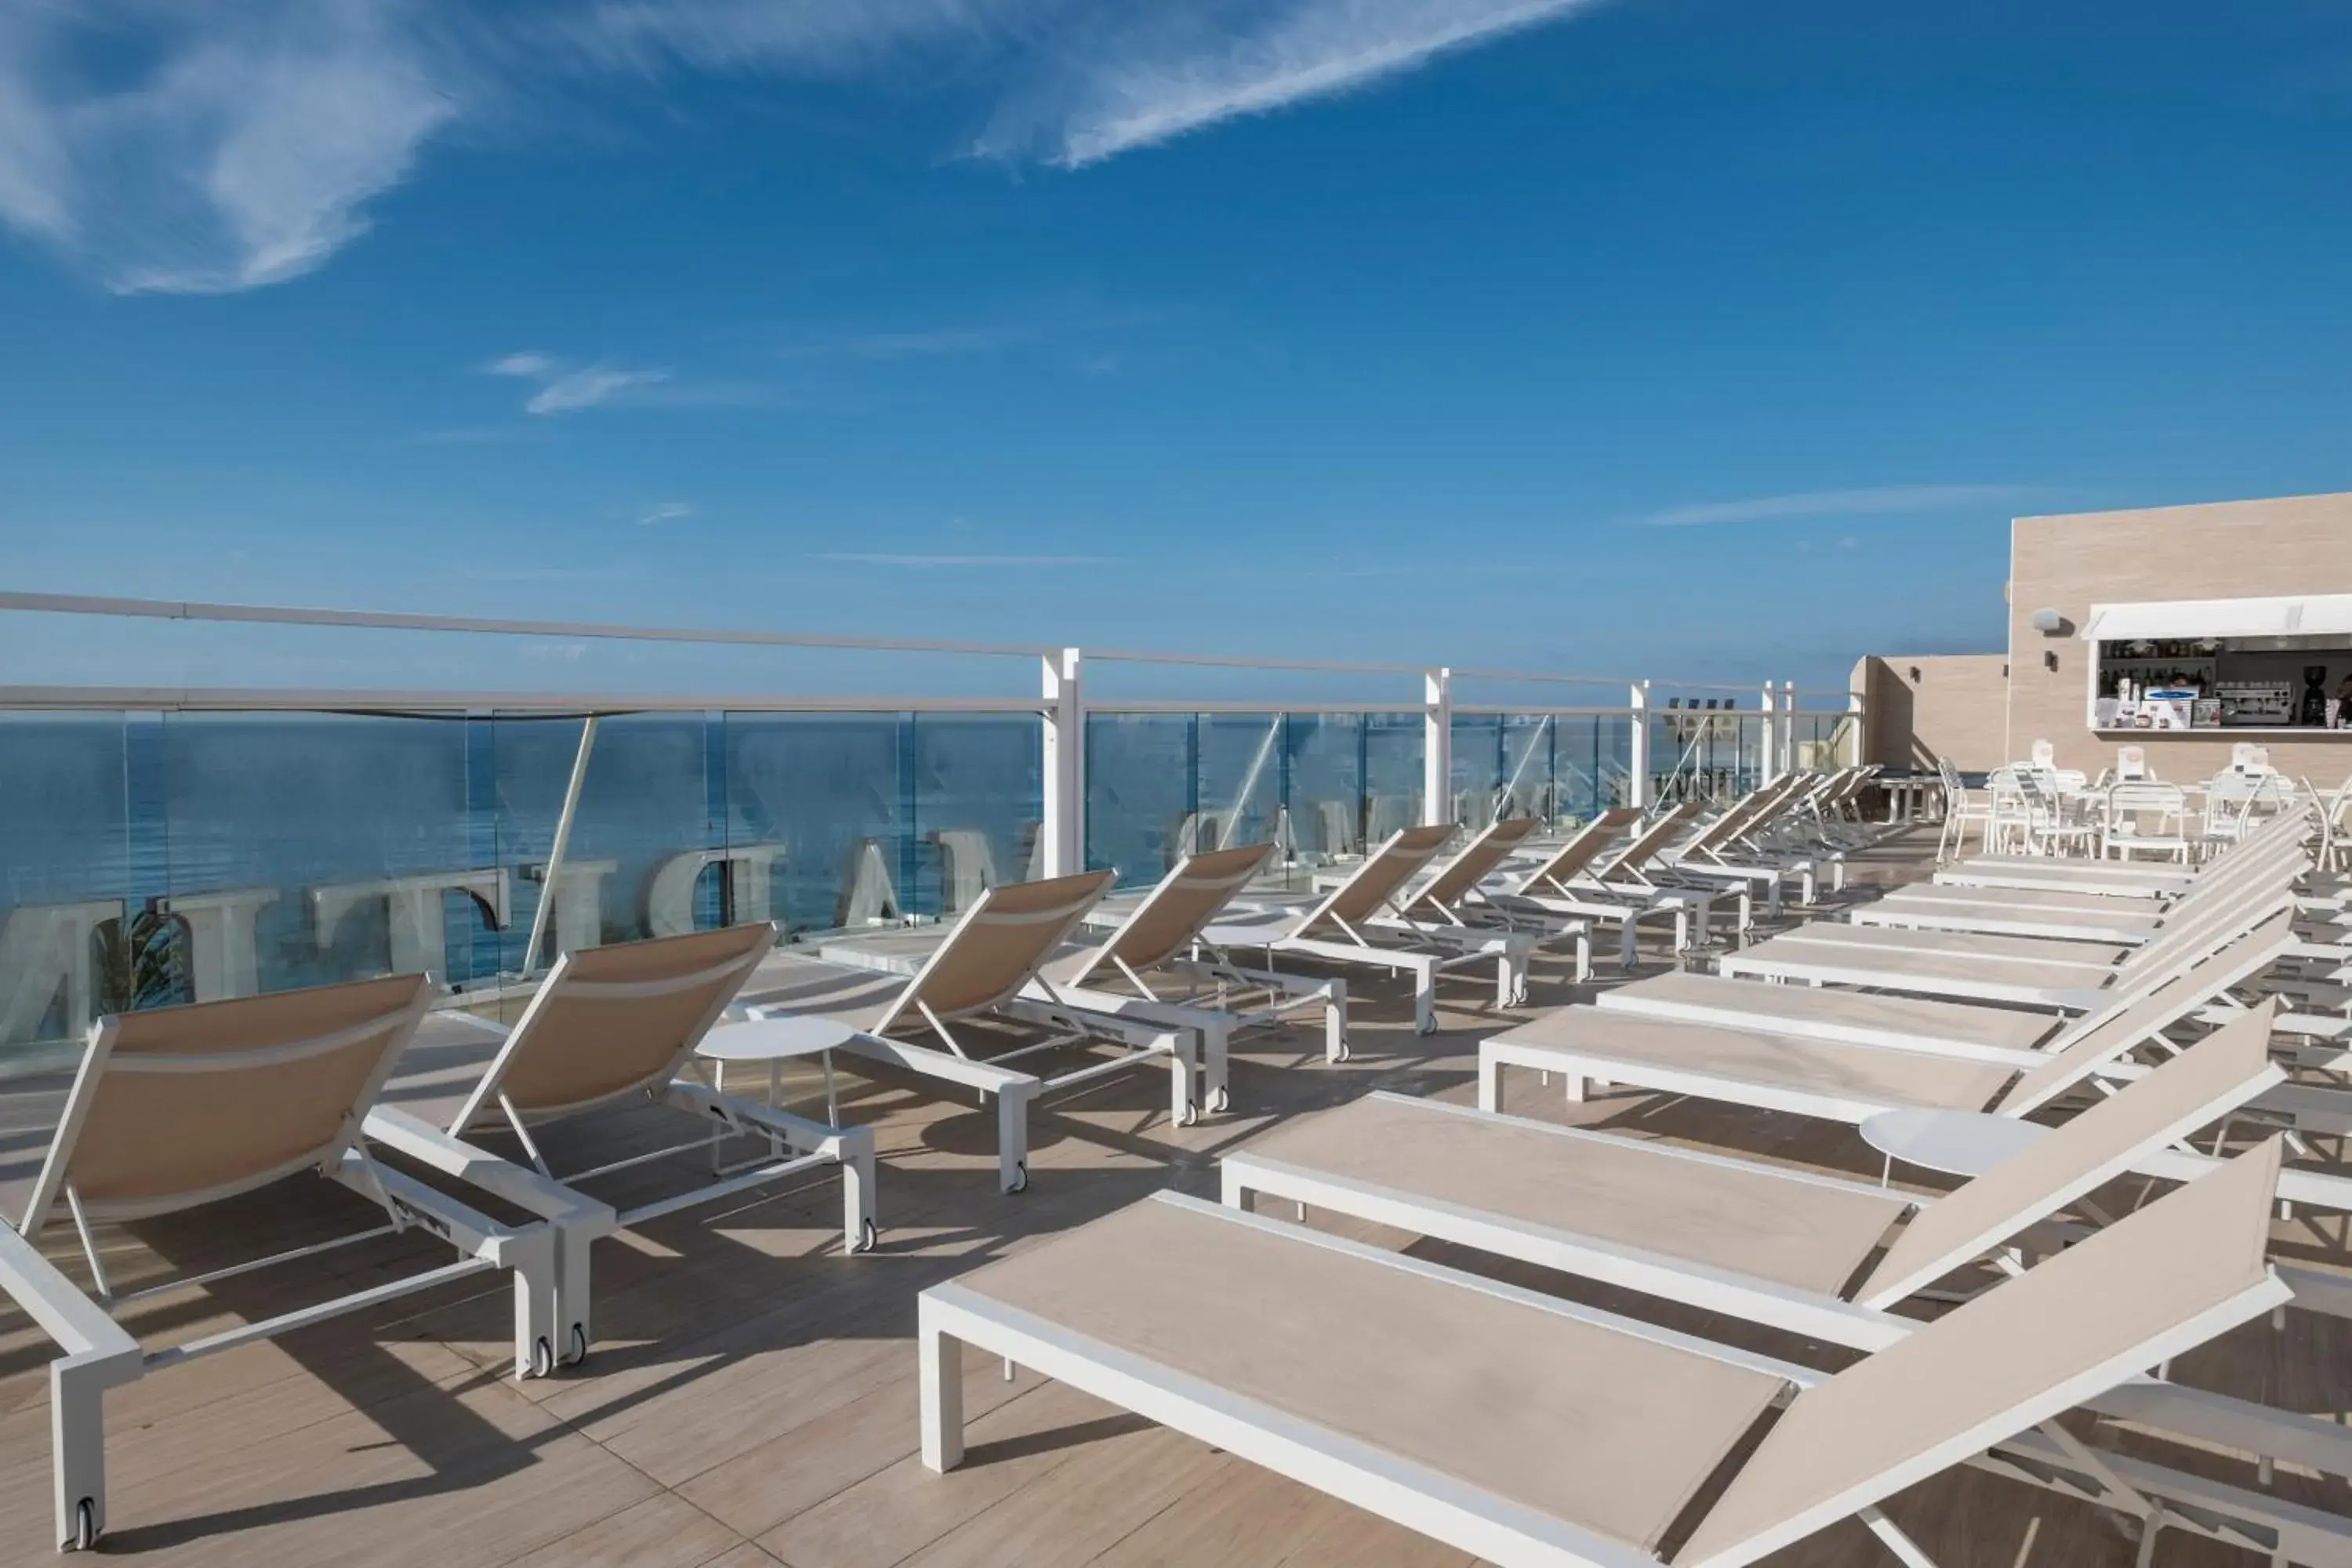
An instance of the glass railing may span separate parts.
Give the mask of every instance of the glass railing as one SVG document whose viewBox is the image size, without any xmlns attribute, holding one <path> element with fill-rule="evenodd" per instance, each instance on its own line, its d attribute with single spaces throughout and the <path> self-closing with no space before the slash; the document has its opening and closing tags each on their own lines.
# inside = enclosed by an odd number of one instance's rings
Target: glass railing
<svg viewBox="0 0 2352 1568">
<path fill-rule="evenodd" d="M 1097 710 L 1087 714 L 1086 864 L 1118 870 L 1122 885 L 1150 883 L 1191 852 L 1272 840 L 1279 846 L 1278 868 L 1310 868 L 1340 862 L 1421 817 L 1424 724 L 1420 712 Z"/>
<path fill-rule="evenodd" d="M 1612 805 L 1734 797 L 1787 765 L 1826 768 L 1852 760 L 1856 715 L 1783 711 L 1770 734 L 1757 698 L 1668 699 L 1621 682 L 1623 706 L 1551 707 L 1541 694 L 1610 684 L 1593 678 L 1110 653 L 1087 658 L 1175 696 L 1107 695 L 1062 648 L 440 619 L 0 595 L 0 611 L 123 617 L 146 638 L 225 622 L 246 633 L 365 640 L 327 660 L 255 656 L 263 674 L 415 676 L 448 666 L 391 658 L 389 639 L 488 637 L 604 658 L 606 675 L 557 692 L 391 688 L 19 686 L 0 689 L 0 1072 L 58 1059 L 103 1013 L 419 969 L 471 990 L 529 979 L 562 952 L 759 919 L 803 932 L 955 914 L 989 887 L 1083 863 L 1147 885 L 1189 852 L 1272 840 L 1276 875 L 1296 885 L 1424 819 L 1479 828 L 1507 815 L 1567 826 Z M 848 658 L 932 660 L 925 695 L 867 698 L 720 668 L 741 684 L 670 696 L 622 680 L 636 650 L 677 642 L 719 660 L 821 651 L 829 680 Z M 1431 735 L 1450 748 L 1444 800 L 1423 802 Z M 1469 678 L 1499 700 L 1458 701 Z M 1303 701 L 1318 680 L 1339 700 Z"/>
<path fill-rule="evenodd" d="M 586 721 L 579 716 L 173 712 L 0 715 L 0 1047 L 71 1040 L 104 1012 L 420 969 L 462 987 L 520 974 L 541 899 L 549 900 L 541 963 L 554 952 L 762 918 L 802 930 L 954 912 L 988 885 L 1034 874 L 1042 791 L 1042 721 L 1033 713 L 651 713 L 598 719 L 565 854 L 548 888 L 554 839 Z"/>
</svg>

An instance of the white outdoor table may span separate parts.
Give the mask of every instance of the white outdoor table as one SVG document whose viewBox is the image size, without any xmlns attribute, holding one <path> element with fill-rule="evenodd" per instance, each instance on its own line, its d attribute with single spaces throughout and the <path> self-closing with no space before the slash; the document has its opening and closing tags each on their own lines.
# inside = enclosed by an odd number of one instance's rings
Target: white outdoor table
<svg viewBox="0 0 2352 1568">
<path fill-rule="evenodd" d="M 769 1105 L 779 1107 L 782 1062 L 814 1055 L 821 1059 L 828 1125 L 840 1126 L 832 1051 L 856 1037 L 856 1030 L 830 1017 L 782 1013 L 764 1016 L 756 1007 L 750 1020 L 719 1025 L 708 1032 L 697 1048 L 698 1059 L 713 1065 L 719 1076 L 717 1087 L 723 1088 L 725 1067 L 730 1063 L 765 1062 L 768 1066 Z"/>
<path fill-rule="evenodd" d="M 1938 1173 L 1974 1177 L 2043 1139 L 2051 1130 L 2040 1124 L 1993 1113 L 1925 1110 L 1901 1110 L 1878 1113 L 1863 1121 L 1858 1129 L 1865 1142 L 1887 1157 L 1882 1185 L 1891 1179 L 1892 1165 L 1896 1160 Z"/>
</svg>

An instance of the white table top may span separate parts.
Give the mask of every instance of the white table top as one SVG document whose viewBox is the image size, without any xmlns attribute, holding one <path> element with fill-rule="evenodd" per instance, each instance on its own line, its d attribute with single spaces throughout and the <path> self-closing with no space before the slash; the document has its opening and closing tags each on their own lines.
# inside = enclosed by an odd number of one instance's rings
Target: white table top
<svg viewBox="0 0 2352 1568">
<path fill-rule="evenodd" d="M 833 1018 L 804 1015 L 780 1015 L 750 1021 L 719 1025 L 708 1032 L 697 1048 L 697 1055 L 704 1059 L 725 1062 L 771 1061 L 824 1053 L 846 1043 L 857 1034 L 854 1028 Z"/>
<path fill-rule="evenodd" d="M 1905 1110 L 1883 1112 L 1863 1121 L 1858 1131 L 1870 1146 L 1901 1162 L 1940 1173 L 1970 1176 L 1980 1174 L 2044 1138 L 2051 1129 L 2021 1119 L 1990 1113 L 1924 1110 Z"/>
</svg>

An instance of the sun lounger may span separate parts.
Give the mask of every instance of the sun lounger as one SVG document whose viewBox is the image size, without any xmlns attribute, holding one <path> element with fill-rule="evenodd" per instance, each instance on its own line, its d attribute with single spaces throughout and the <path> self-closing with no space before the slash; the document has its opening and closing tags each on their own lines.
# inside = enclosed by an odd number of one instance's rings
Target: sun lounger
<svg viewBox="0 0 2352 1568">
<path fill-rule="evenodd" d="M 1539 947 L 1564 941 L 1571 944 L 1576 984 L 1591 979 L 1591 921 L 1521 906 L 1506 911 L 1483 896 L 1482 885 L 1516 859 L 1541 826 L 1537 817 L 1498 819 L 1472 837 L 1454 855 L 1409 884 L 1395 904 L 1409 932 L 1421 937 L 1452 927 L 1475 931 L 1498 929 L 1531 933 Z M 1313 884 L 1318 891 L 1333 891 L 1346 883 L 1345 873 L 1319 873 Z M 1297 908 L 1298 900 L 1263 900 L 1259 908 Z M 1396 927 L 1396 919 L 1374 923 Z"/>
<path fill-rule="evenodd" d="M 1858 1125 L 1883 1111 L 1911 1110 L 2022 1117 L 2094 1082 L 2127 1082 L 2147 1069 L 2129 1058 L 2136 1050 L 2174 1051 L 2164 1032 L 2207 1012 L 2214 1000 L 2269 962 L 2283 937 L 2275 927 L 2241 938 L 2210 961 L 2134 1001 L 2063 1032 L 2042 1048 L 2021 1050 L 1981 1045 L 1892 1047 L 1790 1033 L 1780 1025 L 1732 1026 L 1593 1007 L 1565 1007 L 1480 1044 L 1480 1104 L 1499 1110 L 1506 1067 L 1562 1074 L 1568 1099 L 1580 1101 L 1590 1083 L 1619 1084 Z M 2338 1131 L 2352 1124 L 2352 1103 L 2340 1089 L 2288 1084 L 2267 1093 L 2257 1109 L 2315 1131 Z M 2341 1188 L 2314 1187 L 2308 1200 L 2333 1207 L 2344 1199 Z"/>
<path fill-rule="evenodd" d="M 1880 899 L 1848 911 L 1849 923 L 1929 930 L 1958 931 L 2137 944 L 2151 939 L 2169 920 L 2251 877 L 2275 876 L 2291 879 L 2309 868 L 2296 833 L 2290 831 L 2263 833 L 2232 848 L 2178 897 L 2124 900 L 2100 894 L 2035 889 L 1916 884 L 1894 889 Z"/>
<path fill-rule="evenodd" d="M 1275 971 L 1276 958 L 1404 973 L 1414 981 L 1414 1029 L 1423 1035 L 1435 1029 L 1435 983 L 1440 974 L 1490 961 L 1495 964 L 1496 1006 L 1514 1006 L 1525 1000 L 1528 961 L 1538 939 L 1533 931 L 1429 923 L 1408 913 L 1406 889 L 1415 874 L 1433 858 L 1454 830 L 1443 825 L 1409 828 L 1393 835 L 1342 883 L 1311 904 L 1269 901 L 1223 917 L 1201 932 L 1200 944 L 1234 974 L 1252 977 Z M 1235 954 L 1264 954 L 1263 966 L 1244 965 Z"/>
<path fill-rule="evenodd" d="M 1591 921 L 1525 909 L 1513 913 L 1480 898 L 1479 890 L 1537 831 L 1540 820 L 1530 817 L 1500 819 L 1481 831 L 1424 880 L 1407 891 L 1402 914 L 1427 926 L 1451 926 L 1472 930 L 1532 931 L 1539 946 L 1565 941 L 1571 946 L 1574 981 L 1580 984 L 1591 978 Z"/>
<path fill-rule="evenodd" d="M 1040 963 L 1036 975 L 997 1009 L 1007 1016 L 1051 1026 L 1076 1014 L 1154 1028 L 1192 1030 L 1199 1040 L 1200 1083 L 1175 1082 L 1171 1116 L 1181 1126 L 1230 1108 L 1230 1041 L 1243 1028 L 1279 1024 L 1297 1013 L 1320 1015 L 1329 1059 L 1345 1058 L 1345 981 L 1286 976 L 1243 982 L 1191 957 L 1202 932 L 1260 869 L 1274 849 L 1268 843 L 1187 856 L 1143 897 L 1121 902 L 1118 918 L 1097 929 L 1105 906 L 1097 903 L 1083 919 L 1090 929 L 1083 939 L 1066 942 Z M 919 972 L 951 935 L 948 928 L 935 926 L 820 942 L 814 952 L 822 961 L 910 975 Z M 1213 998 L 1166 994 L 1179 986 L 1215 986 Z M 1187 1053 L 1170 1052 L 1171 1069 L 1181 1068 Z M 1262 1003 L 1248 999 L 1254 989 L 1265 992 Z"/>
<path fill-rule="evenodd" d="M 1696 881 L 1677 874 L 1663 858 L 1669 845 L 1679 839 L 1705 808 L 1701 802 L 1687 802 L 1661 814 L 1613 856 L 1597 861 L 1582 874 L 1576 886 L 1609 897 L 1667 907 L 1689 907 L 1696 920 L 1695 944 L 1703 947 L 1708 944 L 1713 903 L 1725 893 L 1714 880 Z M 1742 878 L 1727 889 L 1736 905 L 1735 931 L 1742 940 L 1753 926 L 1752 887 Z"/>
<path fill-rule="evenodd" d="M 1629 971 L 1637 960 L 1637 923 L 1646 918 L 1672 922 L 1675 952 L 1688 952 L 1694 945 L 1694 914 L 1701 918 L 1696 940 L 1704 944 L 1706 901 L 1630 897 L 1609 891 L 1590 879 L 1588 872 L 1601 856 L 1643 818 L 1640 808 L 1622 807 L 1603 811 L 1551 854 L 1498 886 L 1483 886 L 1472 896 L 1506 915 L 1570 917 L 1599 924 L 1615 924 L 1620 931 L 1620 961 Z"/>
<path fill-rule="evenodd" d="M 766 921 L 566 952 L 557 959 L 511 1029 L 466 1012 L 438 1013 L 419 1029 L 368 1126 L 371 1135 L 404 1153 L 444 1137 L 509 1138 L 539 1174 L 567 1188 L 686 1153 L 709 1154 L 722 1136 L 766 1141 L 775 1154 L 700 1185 L 618 1211 L 605 1207 L 556 1226 L 567 1361 L 584 1357 L 592 1339 L 591 1250 L 598 1237 L 825 1167 L 838 1168 L 843 1185 L 843 1245 L 855 1253 L 876 1245 L 874 1141 L 870 1129 L 836 1127 L 710 1087 L 689 1074 L 700 1042 L 773 944 L 777 931 Z M 554 1170 L 541 1147 L 551 1127 L 600 1110 L 661 1106 L 692 1121 L 691 1137 L 649 1151 L 637 1146 L 618 1160 Z M 513 1165 L 456 1173 L 504 1197 Z"/>
<path fill-rule="evenodd" d="M 846 963 L 793 948 L 769 955 L 741 997 L 753 1017 L 790 1014 L 830 1017 L 857 1031 L 840 1050 L 921 1075 L 997 1102 L 999 1186 L 1013 1194 L 1026 1188 L 1029 1108 L 1039 1098 L 1140 1066 L 1164 1065 L 1170 1069 L 1171 1109 L 1181 1115 L 1196 1090 L 1201 1037 L 1191 1027 L 1053 1006 L 1027 994 L 1045 963 L 1064 950 L 1085 915 L 1109 888 L 1115 874 L 1105 870 L 988 889 L 941 939 L 923 938 L 928 952 L 910 976 L 895 968 L 881 947 Z M 1046 1053 L 1084 1051 L 1091 1059 L 1050 1078 L 1014 1065 Z M 1107 1058 L 1093 1055 L 1106 1046 L 1115 1053 Z"/>
<path fill-rule="evenodd" d="M 2104 960 L 2094 951 L 2075 958 L 2080 944 L 2060 943 L 2039 950 L 2041 956 L 2017 956 L 2029 939 L 1928 932 L 1913 934 L 1850 927 L 1843 931 L 1798 931 L 1722 958 L 1717 967 L 1722 974 L 1802 984 L 1861 986 L 1927 995 L 2080 1012 L 2095 1011 L 2112 998 L 2159 982 L 2204 959 L 2225 942 L 2294 904 L 2291 886 L 2285 880 L 2256 880 L 2233 888 L 2172 922 L 2158 936 L 2119 959 Z"/>
<path fill-rule="evenodd" d="M 49 1367 L 56 1541 L 67 1549 L 92 1547 L 107 1525 L 103 1394 L 155 1371 L 501 1268 L 514 1274 L 516 1375 L 547 1373 L 565 1349 L 558 1326 L 557 1239 L 545 1219 L 511 1226 L 488 1218 L 377 1158 L 377 1100 L 388 1073 L 431 1005 L 436 989 L 425 976 L 412 974 L 104 1017 L 94 1026 L 46 1154 L 8 1173 L 0 1235 L 0 1287 L 65 1353 Z M 95 1227 L 177 1213 L 312 1173 L 359 1196 L 385 1221 L 362 1232 L 117 1294 Z M 149 1349 L 117 1323 L 112 1313 L 141 1301 L 305 1258 L 413 1225 L 451 1244 L 458 1260 L 163 1348 Z M 486 1152 L 438 1134 L 406 1150 L 440 1171 L 500 1163 Z M 555 1215 L 588 1215 L 590 1206 L 526 1172 L 509 1168 L 512 1191 Z M 41 1249 L 46 1231 L 61 1220 L 72 1227 L 90 1283 L 78 1284 Z"/>
<path fill-rule="evenodd" d="M 1990 890 L 1929 886 L 1894 892 L 1848 911 L 1847 921 L 1853 925 L 1968 931 L 2071 939 L 2135 945 L 2153 936 L 2165 916 L 2160 909 L 2116 908 L 2118 900 L 2059 894 L 2018 892 L 2000 900 Z"/>
<path fill-rule="evenodd" d="M 923 1293 L 919 1310 L 922 1460 L 942 1471 L 962 1458 L 962 1347 L 1008 1359 L 1506 1568 L 1629 1568 L 1641 1563 L 1740 1568 L 1845 1518 L 1858 1518 L 1909 1563 L 1927 1560 L 1875 1506 L 1895 1492 L 1987 1451 L 2011 1474 L 2031 1474 L 2034 1429 L 2158 1363 L 2275 1309 L 2289 1294 L 2262 1259 L 2277 1151 L 2268 1148 L 2189 1185 L 1832 1375 L 1283 1223 L 1163 1194 Z M 2153 1466 L 2134 1466 L 2132 1482 L 2096 1461 L 2079 1492 L 2129 1509 L 2176 1487 L 2211 1490 Z"/>
<path fill-rule="evenodd" d="M 2022 1050 L 2046 1043 L 2063 1027 L 2055 1013 L 1877 993 L 1787 985 L 1760 985 L 1751 981 L 1685 972 L 1664 973 L 1597 993 L 1593 1004 L 1601 1010 L 1734 1027 L 1753 1027 L 1850 1044 L 1915 1049 L 1994 1047 Z"/>
<path fill-rule="evenodd" d="M 1798 881 L 1800 901 L 1810 906 L 1817 900 L 1820 867 L 1829 865 L 1833 890 L 1843 886 L 1843 858 L 1840 852 L 1814 850 L 1783 853 L 1754 840 L 1787 814 L 1808 785 L 1804 775 L 1792 774 L 1751 793 L 1690 837 L 1664 850 L 1665 863 L 1680 877 L 1745 885 L 1763 890 L 1769 917 L 1777 919 L 1783 912 L 1785 882 L 1793 876 Z"/>
</svg>

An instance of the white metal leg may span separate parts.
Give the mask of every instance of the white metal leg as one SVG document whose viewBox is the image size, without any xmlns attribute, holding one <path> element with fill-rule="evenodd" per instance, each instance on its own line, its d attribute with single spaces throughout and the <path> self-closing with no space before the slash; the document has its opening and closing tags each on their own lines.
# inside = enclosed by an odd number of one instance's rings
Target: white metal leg
<svg viewBox="0 0 2352 1568">
<path fill-rule="evenodd" d="M 962 1391 L 962 1342 L 940 1331 L 926 1321 L 919 1322 L 919 1369 L 921 1460 L 927 1468 L 942 1473 L 960 1465 L 964 1458 L 964 1422 Z M 919 1313 L 926 1320 L 929 1315 L 919 1300 Z"/>
</svg>

